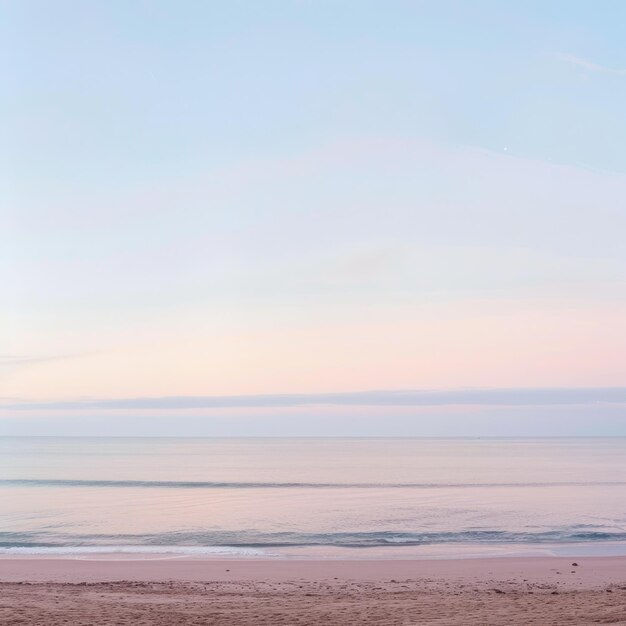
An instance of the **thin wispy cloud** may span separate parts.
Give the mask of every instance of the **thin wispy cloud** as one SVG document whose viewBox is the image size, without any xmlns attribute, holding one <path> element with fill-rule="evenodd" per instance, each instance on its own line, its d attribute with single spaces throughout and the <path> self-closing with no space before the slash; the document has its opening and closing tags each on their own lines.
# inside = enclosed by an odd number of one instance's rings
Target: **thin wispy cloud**
<svg viewBox="0 0 626 626">
<path fill-rule="evenodd" d="M 45 356 L 36 356 L 14 355 L 0 355 L 0 366 L 3 365 L 13 366 L 47 361 L 56 360 L 62 358 L 66 358 L 67 355 Z"/>
<path fill-rule="evenodd" d="M 94 353 L 67 353 L 63 354 L 43 355 L 14 355 L 0 354 L 0 366 L 4 365 L 15 366 L 43 362 L 54 361 L 78 358 L 90 355 Z"/>
<path fill-rule="evenodd" d="M 180 396 L 77 400 L 42 402 L 5 402 L 0 405 L 0 410 L 104 410 L 151 410 L 237 408 L 280 408 L 314 406 L 418 407 L 456 405 L 501 406 L 527 406 L 613 404 L 626 404 L 626 387 L 608 388 L 531 388 L 509 389 L 471 389 L 432 391 L 407 390 L 403 391 L 391 390 L 327 393 L 237 395 L 221 396 Z"/>
<path fill-rule="evenodd" d="M 560 60 L 593 72 L 615 75 L 626 76 L 626 69 L 613 68 L 602 65 L 572 54 L 561 53 L 557 56 Z"/>
<path fill-rule="evenodd" d="M 37 364 L 50 362 L 61 361 L 83 357 L 89 355 L 86 353 L 77 353 L 75 354 L 38 355 L 16 355 L 0 354 L 0 371 L 14 371 L 15 369 Z"/>
</svg>

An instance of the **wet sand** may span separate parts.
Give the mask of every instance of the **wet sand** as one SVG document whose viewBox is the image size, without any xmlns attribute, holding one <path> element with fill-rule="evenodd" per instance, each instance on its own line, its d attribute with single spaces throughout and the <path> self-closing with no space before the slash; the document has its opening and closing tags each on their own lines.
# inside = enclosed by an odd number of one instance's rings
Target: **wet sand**
<svg viewBox="0 0 626 626">
<path fill-rule="evenodd" d="M 105 558 L 0 558 L 0 624 L 84 625 L 101 624 L 216 624 L 257 625 L 272 624 L 509 624 L 626 624 L 626 557 L 547 558 L 497 558 L 493 559 L 364 561 L 352 560 L 254 560 L 232 559 L 150 558 L 134 559 L 109 555 Z"/>
</svg>

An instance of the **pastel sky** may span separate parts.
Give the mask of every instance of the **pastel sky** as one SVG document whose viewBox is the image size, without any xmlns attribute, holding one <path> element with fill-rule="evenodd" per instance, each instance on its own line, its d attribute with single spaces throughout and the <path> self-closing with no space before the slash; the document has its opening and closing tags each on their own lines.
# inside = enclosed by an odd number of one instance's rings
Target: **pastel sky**
<svg viewBox="0 0 626 626">
<path fill-rule="evenodd" d="M 626 3 L 621 0 L 464 1 L 270 0 L 262 1 L 0 1 L 0 120 L 0 434 L 125 435 L 626 435 Z"/>
</svg>

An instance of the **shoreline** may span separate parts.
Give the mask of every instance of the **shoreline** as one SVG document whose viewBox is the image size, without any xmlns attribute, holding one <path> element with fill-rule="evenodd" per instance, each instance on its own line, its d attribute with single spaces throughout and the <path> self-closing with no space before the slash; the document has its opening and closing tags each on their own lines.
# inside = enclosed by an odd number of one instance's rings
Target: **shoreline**
<svg viewBox="0 0 626 626">
<path fill-rule="evenodd" d="M 302 625 L 326 623 L 340 626 L 409 624 L 459 626 L 578 625 L 596 623 L 626 624 L 626 557 L 583 557 L 574 561 L 568 557 L 528 557 L 445 560 L 283 560 L 169 557 L 130 559 L 6 557 L 0 559 L 0 623 L 55 626 L 79 625 L 196 626 L 247 626 Z"/>
<path fill-rule="evenodd" d="M 324 580 L 379 581 L 402 578 L 406 579 L 478 584 L 487 580 L 516 582 L 531 581 L 538 584 L 556 585 L 564 590 L 591 589 L 618 583 L 626 583 L 626 556 L 561 557 L 527 556 L 486 558 L 436 559 L 361 559 L 357 560 L 298 558 L 281 559 L 177 556 L 168 554 L 144 556 L 109 554 L 105 555 L 29 556 L 0 556 L 0 583 L 85 583 L 130 581 L 139 582 L 203 582 L 262 581 L 287 582 L 293 580 L 319 581 Z"/>
</svg>

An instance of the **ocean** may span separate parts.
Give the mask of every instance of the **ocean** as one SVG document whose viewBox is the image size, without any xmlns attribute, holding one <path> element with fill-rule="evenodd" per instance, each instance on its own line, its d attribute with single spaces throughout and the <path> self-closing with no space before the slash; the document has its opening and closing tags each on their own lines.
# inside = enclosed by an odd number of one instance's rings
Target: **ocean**
<svg viewBox="0 0 626 626">
<path fill-rule="evenodd" d="M 396 558 L 563 554 L 626 554 L 626 438 L 450 439 L 128 438 L 0 438 L 0 554 L 69 554 L 74 553 L 197 554 L 281 558 Z"/>
</svg>

